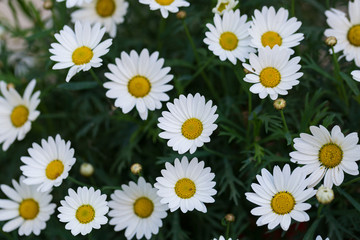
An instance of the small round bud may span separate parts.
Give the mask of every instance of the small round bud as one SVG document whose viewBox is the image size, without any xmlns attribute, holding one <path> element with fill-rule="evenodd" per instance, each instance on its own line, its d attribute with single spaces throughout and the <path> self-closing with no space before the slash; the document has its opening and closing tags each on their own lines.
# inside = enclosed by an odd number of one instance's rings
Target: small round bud
<svg viewBox="0 0 360 240">
<path fill-rule="evenodd" d="M 131 172 L 136 175 L 139 175 L 141 173 L 142 169 L 142 165 L 138 163 L 134 163 L 131 167 Z"/>
<path fill-rule="evenodd" d="M 179 20 L 185 19 L 187 14 L 186 13 L 186 12 L 182 10 L 180 11 L 176 14 L 177 19 L 181 19 Z"/>
<path fill-rule="evenodd" d="M 281 110 L 285 108 L 286 106 L 286 102 L 283 98 L 279 98 L 275 100 L 273 104 L 274 108 L 278 110 Z"/>
<path fill-rule="evenodd" d="M 13 83 L 9 83 L 8 82 L 7 87 L 8 90 L 12 88 L 15 88 L 15 85 Z"/>
<path fill-rule="evenodd" d="M 243 70 L 245 74 L 250 74 L 251 73 L 248 69 L 244 68 Z"/>
<path fill-rule="evenodd" d="M 334 197 L 334 193 L 332 189 L 324 186 L 323 185 L 319 187 L 316 193 L 316 197 L 319 202 L 319 203 L 324 204 L 328 204 L 333 201 Z"/>
<path fill-rule="evenodd" d="M 88 177 L 92 176 L 94 172 L 94 168 L 92 164 L 88 163 L 82 163 L 80 167 L 80 174 L 86 177 Z"/>
<path fill-rule="evenodd" d="M 337 44 L 337 40 L 336 37 L 332 36 L 328 37 L 327 37 L 325 41 L 326 45 L 330 47 L 332 47 L 336 45 Z"/>
<path fill-rule="evenodd" d="M 235 216 L 232 214 L 230 213 L 225 216 L 225 220 L 228 222 L 234 222 L 235 220 Z"/>
<path fill-rule="evenodd" d="M 53 1 L 51 0 L 44 0 L 43 4 L 43 8 L 47 10 L 51 10 L 53 7 Z"/>
</svg>

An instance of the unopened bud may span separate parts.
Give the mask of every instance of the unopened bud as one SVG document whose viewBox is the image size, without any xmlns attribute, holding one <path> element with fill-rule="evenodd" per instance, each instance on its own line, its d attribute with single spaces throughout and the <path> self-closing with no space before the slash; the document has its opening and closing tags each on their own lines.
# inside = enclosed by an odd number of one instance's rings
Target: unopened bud
<svg viewBox="0 0 360 240">
<path fill-rule="evenodd" d="M 51 10 L 53 7 L 53 1 L 51 0 L 44 0 L 43 4 L 43 8 L 47 10 Z"/>
<path fill-rule="evenodd" d="M 139 175 L 141 173 L 142 169 L 142 165 L 138 163 L 134 163 L 131 167 L 131 172 L 135 175 Z"/>
<path fill-rule="evenodd" d="M 86 177 L 88 177 L 92 176 L 94 172 L 94 168 L 92 164 L 88 163 L 82 163 L 80 167 L 80 174 Z"/>
<path fill-rule="evenodd" d="M 243 70 L 245 73 L 246 74 L 250 74 L 251 73 L 248 69 L 244 68 Z"/>
<path fill-rule="evenodd" d="M 234 222 L 235 220 L 235 216 L 232 214 L 230 213 L 225 216 L 225 220 L 228 222 Z"/>
<path fill-rule="evenodd" d="M 332 36 L 328 37 L 327 37 L 325 41 L 326 45 L 329 45 L 327 46 L 332 47 L 336 45 L 337 44 L 337 40 L 336 37 Z"/>
<path fill-rule="evenodd" d="M 8 90 L 12 88 L 15 88 L 15 85 L 13 83 L 9 83 L 8 82 L 7 87 Z"/>
<path fill-rule="evenodd" d="M 286 106 L 286 102 L 283 98 L 279 98 L 275 100 L 273 104 L 274 108 L 278 110 L 281 110 L 285 108 Z"/>
<path fill-rule="evenodd" d="M 182 10 L 180 11 L 176 14 L 177 19 L 181 19 L 179 20 L 184 19 L 185 19 L 187 14 L 186 13 L 186 12 Z"/>
<path fill-rule="evenodd" d="M 317 191 L 316 193 L 316 197 L 318 201 L 322 204 L 328 204 L 333 201 L 334 197 L 334 193 L 332 189 L 324 186 L 320 186 Z"/>
</svg>

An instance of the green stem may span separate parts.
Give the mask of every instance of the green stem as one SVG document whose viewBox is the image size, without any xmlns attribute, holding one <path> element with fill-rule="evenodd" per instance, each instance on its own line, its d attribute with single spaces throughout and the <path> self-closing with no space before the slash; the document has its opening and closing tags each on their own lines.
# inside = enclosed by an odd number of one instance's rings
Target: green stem
<svg viewBox="0 0 360 240">
<path fill-rule="evenodd" d="M 118 190 L 122 188 L 119 186 L 103 186 L 101 189 L 101 191 L 112 190 Z"/>
<path fill-rule="evenodd" d="M 338 90 L 342 96 L 344 101 L 347 107 L 348 106 L 349 106 L 347 94 L 345 89 L 343 80 L 340 75 L 340 67 L 338 61 L 337 56 L 334 50 L 334 47 L 331 47 L 333 60 L 334 68 L 334 72 L 336 80 L 337 79 L 339 87 L 340 85 L 340 90 Z"/>
<path fill-rule="evenodd" d="M 295 0 L 291 0 L 291 17 L 294 17 L 295 15 Z"/>
<path fill-rule="evenodd" d="M 74 183 L 79 185 L 82 186 L 89 186 L 89 185 L 75 179 L 75 178 L 68 176 L 67 179 Z"/>
<path fill-rule="evenodd" d="M 320 204 L 320 205 L 317 212 L 317 217 L 319 218 L 322 210 L 324 206 L 324 204 Z"/>
<path fill-rule="evenodd" d="M 286 132 L 289 132 L 285 117 L 283 111 L 284 110 L 280 110 L 281 117 L 283 122 L 284 127 Z"/>
<path fill-rule="evenodd" d="M 351 180 L 343 184 L 342 185 L 342 186 L 346 186 L 356 182 L 360 181 L 360 177 L 358 177 L 356 178 Z"/>
<path fill-rule="evenodd" d="M 225 237 L 226 240 L 229 239 L 230 226 L 230 222 L 227 222 L 226 230 Z"/>
<path fill-rule="evenodd" d="M 103 84 L 95 73 L 93 69 L 91 67 L 90 70 L 89 70 L 93 78 L 96 82 L 99 82 L 97 83 L 101 86 L 103 86 Z"/>
</svg>

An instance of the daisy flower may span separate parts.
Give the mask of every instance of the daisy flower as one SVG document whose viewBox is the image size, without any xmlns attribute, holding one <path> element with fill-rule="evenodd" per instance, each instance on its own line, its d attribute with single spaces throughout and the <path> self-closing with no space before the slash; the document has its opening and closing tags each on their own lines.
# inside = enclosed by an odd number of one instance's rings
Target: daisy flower
<svg viewBox="0 0 360 240">
<path fill-rule="evenodd" d="M 354 80 L 355 80 L 359 82 L 360 82 L 360 70 L 355 70 L 351 72 L 351 74 Z"/>
<path fill-rule="evenodd" d="M 80 6 L 84 4 L 85 3 L 89 3 L 93 1 L 94 0 L 56 0 L 57 2 L 61 2 L 66 1 L 66 6 L 67 8 L 71 8 L 75 6 Z"/>
<path fill-rule="evenodd" d="M 168 162 L 165 163 L 165 169 L 161 170 L 162 177 L 157 177 L 154 186 L 158 189 L 157 194 L 162 198 L 160 202 L 169 206 L 171 213 L 179 208 L 184 214 L 188 211 L 198 210 L 198 211 L 206 213 L 207 209 L 204 203 L 213 203 L 215 200 L 211 197 L 218 192 L 214 189 L 215 183 L 213 180 L 216 174 L 209 172 L 211 171 L 210 167 L 204 168 L 204 161 L 198 162 L 198 158 L 194 158 L 189 162 L 185 156 L 181 159 L 181 163 L 178 158 L 176 158 L 173 165 Z"/>
<path fill-rule="evenodd" d="M 324 127 L 320 125 L 320 127 L 312 126 L 310 128 L 311 134 L 301 133 L 299 138 L 294 138 L 294 148 L 297 150 L 290 153 L 291 160 L 292 162 L 304 165 L 302 168 L 307 175 L 310 174 L 309 179 L 309 186 L 316 186 L 324 177 L 324 186 L 327 187 L 332 188 L 334 183 L 337 187 L 344 181 L 344 172 L 345 172 L 351 175 L 358 175 L 359 173 L 356 161 L 360 160 L 360 145 L 357 144 L 359 140 L 357 132 L 350 133 L 345 137 L 341 130 L 337 125 L 332 128 L 331 133 Z"/>
<path fill-rule="evenodd" d="M 127 239 L 131 239 L 136 235 L 136 239 L 140 239 L 144 236 L 149 240 L 153 234 L 157 234 L 161 226 L 162 228 L 162 219 L 167 216 L 166 210 L 168 209 L 167 205 L 160 203 L 160 198 L 156 193 L 156 189 L 149 183 L 145 182 L 144 178 L 140 177 L 137 183 L 131 182 L 127 185 L 122 185 L 122 190 L 116 190 L 111 196 L 111 200 L 109 204 L 110 209 L 109 216 L 113 218 L 109 222 L 110 225 L 115 225 L 115 231 L 120 231 L 126 228 L 125 235 Z"/>
<path fill-rule="evenodd" d="M 32 93 L 35 87 L 36 81 L 34 78 L 27 86 L 22 97 L 19 94 L 12 86 L 7 89 L 7 85 L 4 81 L 0 81 L 0 92 L 3 97 L 0 96 L 0 144 L 3 143 L 2 148 L 5 152 L 9 147 L 15 140 L 17 138 L 19 141 L 24 139 L 25 135 L 30 131 L 32 122 L 37 119 L 40 113 L 36 109 L 40 102 L 39 95 L 40 97 L 40 91 L 38 91 L 33 94 Z"/>
<path fill-rule="evenodd" d="M 321 236 L 319 235 L 318 235 L 315 240 L 323 240 Z M 327 239 L 323 239 L 326 240 L 331 240 L 329 238 L 325 238 Z"/>
<path fill-rule="evenodd" d="M 218 0 L 217 4 L 212 10 L 212 12 L 216 14 L 223 15 L 223 13 L 234 9 L 239 2 L 240 1 L 232 0 Z"/>
<path fill-rule="evenodd" d="M 109 221 L 105 215 L 109 209 L 105 194 L 101 194 L 100 190 L 95 191 L 93 187 L 88 188 L 86 187 L 78 187 L 77 192 L 70 188 L 68 190 L 69 195 L 65 197 L 65 200 L 61 200 L 61 206 L 57 209 L 60 213 L 58 216 L 60 222 L 66 222 L 65 229 L 70 230 L 73 235 L 75 236 L 79 234 L 85 235 L 91 232 L 93 228 L 96 229 L 100 229 L 101 225 L 105 224 Z"/>
<path fill-rule="evenodd" d="M 41 231 L 46 228 L 46 221 L 48 221 L 55 210 L 56 205 L 54 203 L 50 203 L 52 199 L 52 196 L 49 191 L 45 192 L 39 192 L 36 190 L 37 186 L 29 186 L 23 183 L 23 177 L 20 177 L 19 183 L 13 179 L 12 182 L 13 188 L 3 184 L 1 185 L 1 189 L 3 192 L 9 199 L 0 199 L 0 221 L 9 221 L 3 225 L 2 230 L 5 232 L 9 232 L 19 228 L 17 233 L 21 236 L 24 235 L 28 236 L 32 233 L 39 235 Z"/>
<path fill-rule="evenodd" d="M 222 235 L 218 238 L 220 239 L 215 238 L 212 240 L 232 240 L 232 238 L 225 239 Z"/>
<path fill-rule="evenodd" d="M 269 171 L 264 168 L 261 171 L 261 175 L 256 175 L 259 184 L 253 183 L 251 186 L 254 192 L 245 193 L 247 200 L 260 206 L 251 209 L 251 214 L 259 217 L 256 223 L 259 226 L 268 224 L 268 229 L 273 229 L 279 224 L 284 231 L 287 231 L 290 225 L 292 219 L 301 222 L 309 221 L 309 215 L 304 211 L 311 208 L 310 204 L 303 202 L 315 195 L 316 191 L 312 188 L 307 188 L 308 182 L 305 175 L 299 167 L 291 173 L 290 165 L 286 164 L 282 171 L 279 166 L 275 166 L 273 170 L 273 176 Z"/>
<path fill-rule="evenodd" d="M 91 2 L 83 5 L 82 5 L 79 10 L 72 12 L 71 17 L 73 22 L 80 21 L 87 21 L 91 24 L 99 23 L 106 28 L 106 32 L 109 32 L 110 37 L 115 38 L 117 29 L 117 24 L 124 22 L 124 16 L 126 15 L 128 6 L 129 6 L 128 2 L 121 0 L 95 0 Z"/>
<path fill-rule="evenodd" d="M 300 27 L 302 23 L 294 17 L 288 19 L 289 11 L 281 7 L 276 13 L 274 7 L 267 8 L 269 7 L 263 6 L 261 13 L 259 10 L 255 10 L 249 33 L 252 39 L 251 42 L 253 47 L 259 48 L 263 48 L 267 46 L 273 48 L 276 44 L 282 48 L 291 48 L 300 44 L 300 41 L 304 39 L 303 33 L 295 33 Z M 292 54 L 295 51 L 291 50 Z"/>
<path fill-rule="evenodd" d="M 202 147 L 204 143 L 210 142 L 210 136 L 217 127 L 214 123 L 218 117 L 218 114 L 215 114 L 217 106 L 212 106 L 212 102 L 211 100 L 205 103 L 205 97 L 200 95 L 198 92 L 194 96 L 188 93 L 188 96 L 180 95 L 178 99 L 174 99 L 174 103 L 167 103 L 167 107 L 170 111 L 163 111 L 162 116 L 158 120 L 158 127 L 164 131 L 159 134 L 160 137 L 164 139 L 169 139 L 167 145 L 180 154 L 183 154 L 189 150 L 190 154 L 194 153 L 198 147 Z"/>
<path fill-rule="evenodd" d="M 326 37 L 332 36 L 336 37 L 338 43 L 334 46 L 334 50 L 336 53 L 342 51 L 345 56 L 346 61 L 350 61 L 355 60 L 355 64 L 360 68 L 360 0 L 356 0 L 352 1 L 349 1 L 348 10 L 349 16 L 349 20 L 343 12 L 336 9 L 332 9 L 325 12 L 327 19 L 327 24 L 331 27 L 328 29 L 326 29 L 324 33 Z"/>
<path fill-rule="evenodd" d="M 255 94 L 259 94 L 259 98 L 263 99 L 269 95 L 272 100 L 278 99 L 278 95 L 287 95 L 290 89 L 299 83 L 298 79 L 303 76 L 303 72 L 298 72 L 301 67 L 298 63 L 300 62 L 300 57 L 295 57 L 290 60 L 291 52 L 289 49 L 283 49 L 278 46 L 274 46 L 272 49 L 269 47 L 259 49 L 258 56 L 252 53 L 250 55 L 249 59 L 250 65 L 245 63 L 243 65 L 250 73 L 245 75 L 244 81 L 254 84 L 250 87 L 250 91 Z"/>
<path fill-rule="evenodd" d="M 67 178 L 69 172 L 76 160 L 74 157 L 74 149 L 70 147 L 70 141 L 66 142 L 58 134 L 55 139 L 49 136 L 48 141 L 42 139 L 41 146 L 35 143 L 28 150 L 30 157 L 21 157 L 21 161 L 26 165 L 21 166 L 20 168 L 24 176 L 27 177 L 24 181 L 25 184 L 32 185 L 38 185 L 37 190 L 42 192 L 50 190 L 53 186 L 57 187 L 62 183 L 63 179 Z"/>
<path fill-rule="evenodd" d="M 112 43 L 112 39 L 108 39 L 100 43 L 101 40 L 105 32 L 105 27 L 100 29 L 100 23 L 96 24 L 92 27 L 88 22 L 84 23 L 77 21 L 75 24 L 75 33 L 69 26 L 64 26 L 63 30 L 60 30 L 60 34 L 56 33 L 55 37 L 59 43 L 52 43 L 49 51 L 54 55 L 49 58 L 57 63 L 53 67 L 53 69 L 62 69 L 70 67 L 66 79 L 67 82 L 78 72 L 82 70 L 87 71 L 92 67 L 96 68 L 102 66 L 102 60 L 100 57 L 106 54 L 109 50 L 109 48 Z"/>
<path fill-rule="evenodd" d="M 132 49 L 129 56 L 126 52 L 121 52 L 121 58 L 115 58 L 116 65 L 110 63 L 108 67 L 111 73 L 105 73 L 105 77 L 112 81 L 104 83 L 105 88 L 109 89 L 106 93 L 107 97 L 116 99 L 115 106 L 120 107 L 124 114 L 129 113 L 135 106 L 142 120 L 146 120 L 148 116 L 148 110 L 154 111 L 156 109 L 160 109 L 162 105 L 160 101 L 168 101 L 169 97 L 165 92 L 171 90 L 174 86 L 166 84 L 173 79 L 173 75 L 168 74 L 172 68 L 168 67 L 163 68 L 164 60 L 163 58 L 158 59 L 159 53 L 155 52 L 150 55 L 148 49 L 143 49 L 140 54 L 140 55 Z"/>
<path fill-rule="evenodd" d="M 249 57 L 249 53 L 256 50 L 249 46 L 251 39 L 248 32 L 249 25 L 250 27 L 250 22 L 246 22 L 248 16 L 244 15 L 240 16 L 240 11 L 238 8 L 235 12 L 231 10 L 224 13 L 222 17 L 218 14 L 215 14 L 214 19 L 214 24 L 206 24 L 207 28 L 211 31 L 205 33 L 206 37 L 203 41 L 214 54 L 219 57 L 221 61 L 225 61 L 227 59 L 235 65 L 238 59 L 243 62 Z"/>
<path fill-rule="evenodd" d="M 156 10 L 160 9 L 161 14 L 163 18 L 167 18 L 169 14 L 170 13 L 168 12 L 175 13 L 179 11 L 179 7 L 186 7 L 190 6 L 190 3 L 184 0 L 139 0 L 140 3 L 147 5 L 149 5 L 151 11 L 152 10 Z"/>
</svg>

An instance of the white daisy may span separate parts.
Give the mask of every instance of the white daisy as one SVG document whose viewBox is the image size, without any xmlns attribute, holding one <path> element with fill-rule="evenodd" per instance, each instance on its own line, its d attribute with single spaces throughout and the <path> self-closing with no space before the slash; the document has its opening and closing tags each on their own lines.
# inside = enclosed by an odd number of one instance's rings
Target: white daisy
<svg viewBox="0 0 360 240">
<path fill-rule="evenodd" d="M 32 122 L 37 119 L 40 113 L 36 109 L 40 102 L 39 95 L 40 97 L 40 91 L 38 91 L 33 94 L 32 93 L 35 87 L 36 81 L 34 78 L 27 86 L 22 97 L 19 94 L 15 89 L 11 87 L 7 90 L 7 85 L 4 81 L 0 81 L 0 90 L 2 97 L 0 95 L 0 144 L 3 143 L 2 148 L 5 152 L 9 147 L 15 140 L 17 138 L 19 141 L 24 139 L 25 135 L 30 131 Z"/>
<path fill-rule="evenodd" d="M 42 146 L 38 145 L 37 143 L 33 143 L 32 148 L 27 149 L 30 157 L 21 157 L 21 161 L 26 165 L 21 166 L 20 168 L 24 176 L 27 177 L 24 181 L 25 184 L 34 185 L 38 183 L 37 190 L 42 192 L 50 190 L 54 186 L 56 187 L 60 185 L 64 179 L 68 177 L 68 173 L 76 160 L 74 157 L 74 149 L 70 147 L 71 141 L 65 142 L 58 134 L 55 139 L 50 136 L 47 141 L 43 138 L 41 142 Z"/>
<path fill-rule="evenodd" d="M 164 139 L 169 139 L 167 145 L 180 154 L 184 154 L 188 150 L 191 154 L 195 152 L 198 147 L 202 147 L 204 143 L 210 142 L 210 136 L 217 127 L 214 123 L 218 117 L 218 114 L 215 114 L 217 106 L 212 106 L 212 102 L 211 100 L 205 103 L 205 96 L 200 96 L 199 92 L 194 95 L 188 94 L 188 96 L 180 95 L 178 99 L 174 99 L 174 103 L 167 103 L 167 107 L 170 111 L 163 111 L 162 116 L 158 120 L 158 127 L 164 131 L 159 134 L 160 137 Z"/>
<path fill-rule="evenodd" d="M 226 12 L 234 9 L 239 2 L 240 1 L 232 0 L 218 0 L 217 4 L 212 10 L 213 13 L 217 14 L 222 15 Z"/>
<path fill-rule="evenodd" d="M 89 3 L 93 1 L 94 0 L 56 0 L 57 2 L 61 2 L 66 1 L 66 6 L 67 8 L 71 8 L 75 6 L 80 6 L 84 4 L 85 3 Z"/>
<path fill-rule="evenodd" d="M 323 240 L 321 236 L 319 235 L 318 235 L 315 240 Z M 327 239 L 323 239 L 326 240 L 331 240 L 329 238 L 325 238 Z"/>
<path fill-rule="evenodd" d="M 100 23 L 95 24 L 93 27 L 87 22 L 82 24 L 78 20 L 75 24 L 75 33 L 69 26 L 64 26 L 63 30 L 60 30 L 60 34 L 55 34 L 55 37 L 59 43 L 52 43 L 49 51 L 54 55 L 49 58 L 52 60 L 58 62 L 53 67 L 53 69 L 59 69 L 70 68 L 66 78 L 67 83 L 80 70 L 87 71 L 92 67 L 96 68 L 102 66 L 102 60 L 100 57 L 106 54 L 109 50 L 109 48 L 112 43 L 112 39 L 108 39 L 100 43 L 101 40 L 105 32 L 105 27 L 100 29 Z"/>
<path fill-rule="evenodd" d="M 95 191 L 93 187 L 88 188 L 86 187 L 78 187 L 77 192 L 70 188 L 69 187 L 68 192 L 69 196 L 65 196 L 65 200 L 61 200 L 61 206 L 57 210 L 61 213 L 57 216 L 61 222 L 66 222 L 65 229 L 70 230 L 73 235 L 75 236 L 79 234 L 85 235 L 91 232 L 93 228 L 96 229 L 100 229 L 101 225 L 105 224 L 109 221 L 105 215 L 109 209 L 105 194 L 101 194 L 100 190 Z"/>
<path fill-rule="evenodd" d="M 215 183 L 213 180 L 216 174 L 209 172 L 211 171 L 210 167 L 204 168 L 204 161 L 198 162 L 198 158 L 193 158 L 189 164 L 187 157 L 184 156 L 181 160 L 181 163 L 178 158 L 176 158 L 173 165 L 168 162 L 165 163 L 165 169 L 161 170 L 162 177 L 157 177 L 154 186 L 158 189 L 157 194 L 162 198 L 160 202 L 169 206 L 171 213 L 179 208 L 180 208 L 183 213 L 195 210 L 206 213 L 207 209 L 204 203 L 212 203 L 215 201 L 212 196 L 218 192 L 214 189 Z"/>
<path fill-rule="evenodd" d="M 222 235 L 218 238 L 220 239 L 215 238 L 212 240 L 232 240 L 232 238 L 225 239 Z"/>
<path fill-rule="evenodd" d="M 320 125 L 320 127 L 312 126 L 310 128 L 311 134 L 301 133 L 299 138 L 294 138 L 294 148 L 297 150 L 290 153 L 291 160 L 292 162 L 304 165 L 302 168 L 306 174 L 311 174 L 309 177 L 309 186 L 316 186 L 325 176 L 324 185 L 326 187 L 332 188 L 334 183 L 337 187 L 344 181 L 344 172 L 345 172 L 351 175 L 358 175 L 359 173 L 356 161 L 360 160 L 360 145 L 357 144 L 359 140 L 357 132 L 350 133 L 345 137 L 341 130 L 337 125 L 332 128 L 331 133 L 324 127 Z"/>
<path fill-rule="evenodd" d="M 156 10 L 160 9 L 161 14 L 163 18 L 167 18 L 169 14 L 169 12 L 174 13 L 178 12 L 179 11 L 179 7 L 186 7 L 190 6 L 190 3 L 184 0 L 139 0 L 140 3 L 144 4 L 149 5 L 151 11 L 152 10 Z"/>
<path fill-rule="evenodd" d="M 261 216 L 256 223 L 259 226 L 268 224 L 268 229 L 273 229 L 279 224 L 284 231 L 287 231 L 290 225 L 292 219 L 301 222 L 309 221 L 309 215 L 304 211 L 311 208 L 310 204 L 303 202 L 315 195 L 316 191 L 312 188 L 307 189 L 308 181 L 305 174 L 301 170 L 300 168 L 297 168 L 291 173 L 290 165 L 286 164 L 282 171 L 279 166 L 275 166 L 272 174 L 264 168 L 261 171 L 261 175 L 256 175 L 259 184 L 253 183 L 251 186 L 254 192 L 245 193 L 247 200 L 256 204 L 259 206 L 251 210 L 251 214 L 257 216 Z"/>
<path fill-rule="evenodd" d="M 238 8 L 235 12 L 231 10 L 224 13 L 221 18 L 219 14 L 215 14 L 214 19 L 214 24 L 206 24 L 207 28 L 211 30 L 205 33 L 206 37 L 203 41 L 214 54 L 219 57 L 221 61 L 225 61 L 227 59 L 235 65 L 238 59 L 243 62 L 249 57 L 249 53 L 256 51 L 250 45 L 251 38 L 250 37 L 248 31 L 251 22 L 246 22 L 248 16 L 244 15 L 240 16 L 240 11 Z"/>
<path fill-rule="evenodd" d="M 80 21 L 87 21 L 93 24 L 98 22 L 107 29 L 106 30 L 113 39 L 116 36 L 117 24 L 124 22 L 124 16 L 126 15 L 128 6 L 129 6 L 128 2 L 121 0 L 95 0 L 91 2 L 83 5 L 82 5 L 79 10 L 72 12 L 71 17 L 73 22 Z"/>
<path fill-rule="evenodd" d="M 243 65 L 250 73 L 245 75 L 244 81 L 254 84 L 250 87 L 250 91 L 255 94 L 259 94 L 259 98 L 263 99 L 269 95 L 272 100 L 278 99 L 278 95 L 287 95 L 290 89 L 299 83 L 298 79 L 303 76 L 303 72 L 298 72 L 301 67 L 298 63 L 300 62 L 300 57 L 295 57 L 290 60 L 291 52 L 289 49 L 282 49 L 278 46 L 274 46 L 272 49 L 269 47 L 259 49 L 258 56 L 252 53 L 250 55 L 249 61 L 251 65 L 244 63 Z"/>
<path fill-rule="evenodd" d="M 115 58 L 116 65 L 112 64 L 107 65 L 112 73 L 105 73 L 105 77 L 112 81 L 104 83 L 105 88 L 109 89 L 106 93 L 107 97 L 116 99 L 115 106 L 120 107 L 124 113 L 129 113 L 135 106 L 140 116 L 143 120 L 146 120 L 148 116 L 148 110 L 154 111 L 156 109 L 160 109 L 162 105 L 160 101 L 168 101 L 169 97 L 165 92 L 171 90 L 174 86 L 166 84 L 173 79 L 173 75 L 168 74 L 172 68 L 168 67 L 163 68 L 164 60 L 163 58 L 158 59 L 159 53 L 155 52 L 150 55 L 148 49 L 143 49 L 140 54 L 140 55 L 132 49 L 129 56 L 126 52 L 121 52 L 121 58 Z"/>
<path fill-rule="evenodd" d="M 261 12 L 255 9 L 252 23 L 249 32 L 252 38 L 251 42 L 253 47 L 259 48 L 263 48 L 267 46 L 271 48 L 278 44 L 282 48 L 291 48 L 300 44 L 300 41 L 304 39 L 303 33 L 295 33 L 300 27 L 302 23 L 294 17 L 288 19 L 289 11 L 281 7 L 276 13 L 274 7 L 267 8 L 269 7 L 264 6 Z M 295 51 L 291 50 L 292 54 Z"/>
<path fill-rule="evenodd" d="M 37 186 L 29 186 L 23 183 L 23 177 L 20 177 L 19 183 L 12 179 L 13 188 L 6 185 L 1 185 L 1 189 L 3 192 L 10 200 L 6 199 L 0 199 L 0 221 L 9 221 L 3 225 L 2 230 L 5 232 L 9 232 L 19 228 L 17 233 L 21 236 L 24 235 L 28 236 L 32 233 L 39 235 L 41 231 L 46 228 L 46 221 L 48 221 L 55 210 L 56 205 L 54 203 L 50 203 L 52 199 L 52 196 L 49 191 L 45 192 L 39 192 L 36 190 Z"/>
<path fill-rule="evenodd" d="M 136 239 L 140 239 L 144 236 L 149 240 L 153 234 L 157 234 L 161 226 L 162 228 L 162 219 L 167 216 L 166 210 L 168 209 L 167 205 L 160 203 L 160 198 L 156 193 L 156 189 L 149 183 L 145 182 L 144 178 L 140 177 L 138 180 L 137 184 L 131 181 L 128 185 L 122 185 L 122 190 L 116 190 L 111 196 L 111 200 L 109 204 L 110 209 L 109 216 L 113 218 L 109 222 L 110 225 L 115 225 L 115 231 L 120 231 L 126 228 L 125 235 L 127 239 L 131 239 L 136 235 Z"/>
<path fill-rule="evenodd" d="M 354 80 L 355 80 L 359 82 L 360 82 L 360 70 L 355 70 L 351 72 L 351 74 Z"/>
<path fill-rule="evenodd" d="M 324 33 L 326 37 L 332 36 L 336 37 L 337 43 L 334 47 L 334 51 L 338 52 L 342 51 L 346 58 L 346 61 L 350 61 L 355 60 L 355 64 L 360 68 L 360 0 L 356 0 L 352 1 L 349 1 L 348 10 L 349 16 L 349 20 L 343 12 L 336 9 L 332 9 L 325 12 L 327 19 L 327 23 L 330 27 L 330 29 L 326 29 Z"/>
</svg>

